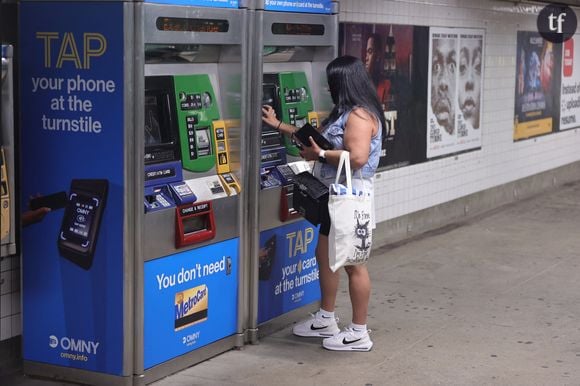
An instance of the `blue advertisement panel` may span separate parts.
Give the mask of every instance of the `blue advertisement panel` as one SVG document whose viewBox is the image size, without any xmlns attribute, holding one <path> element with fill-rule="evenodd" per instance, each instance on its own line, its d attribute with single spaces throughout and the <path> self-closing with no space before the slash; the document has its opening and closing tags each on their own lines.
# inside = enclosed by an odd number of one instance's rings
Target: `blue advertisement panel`
<svg viewBox="0 0 580 386">
<path fill-rule="evenodd" d="M 315 252 L 318 236 L 317 228 L 307 221 L 303 220 L 290 224 L 261 232 L 260 237 L 259 268 L 259 290 L 258 323 L 262 323 L 320 299 L 319 272 Z"/>
<path fill-rule="evenodd" d="M 21 138 L 22 194 L 23 356 L 25 360 L 122 376 L 123 340 L 123 197 L 124 193 L 123 32 L 123 4 L 110 2 L 22 2 L 20 26 L 22 131 Z"/>
<path fill-rule="evenodd" d="M 332 13 L 332 0 L 312 0 L 308 1 L 296 0 L 292 1 L 284 0 L 265 0 L 264 9 L 268 11 L 291 12 L 309 13 L 330 14 Z"/>
<path fill-rule="evenodd" d="M 150 3 L 167 4 L 174 5 L 197 6 L 203 7 L 224 8 L 239 8 L 239 0 L 145 0 L 144 3 Z"/>
<path fill-rule="evenodd" d="M 146 262 L 144 270 L 144 365 L 146 369 L 236 333 L 237 320 L 238 274 L 238 254 L 239 238 L 219 243 Z"/>
</svg>

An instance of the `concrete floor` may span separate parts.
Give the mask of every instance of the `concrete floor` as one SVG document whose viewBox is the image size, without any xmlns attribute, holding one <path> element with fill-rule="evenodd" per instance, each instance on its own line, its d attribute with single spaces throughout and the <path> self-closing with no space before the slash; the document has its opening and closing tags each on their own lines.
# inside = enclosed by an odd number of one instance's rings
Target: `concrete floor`
<svg viewBox="0 0 580 386">
<path fill-rule="evenodd" d="M 319 339 L 293 338 L 290 327 L 262 339 L 260 344 L 225 353 L 153 384 L 154 386 L 235 385 L 507 385 L 580 385 L 580 183 L 574 183 L 524 201 L 519 202 L 398 244 L 376 250 L 369 264 L 373 285 L 369 322 L 375 347 L 368 353 L 336 353 L 322 349 Z M 343 279 L 337 309 L 344 322 L 350 321 L 350 309 Z M 14 377 L 13 382 L 0 384 L 51 386 L 56 383 Z"/>
</svg>

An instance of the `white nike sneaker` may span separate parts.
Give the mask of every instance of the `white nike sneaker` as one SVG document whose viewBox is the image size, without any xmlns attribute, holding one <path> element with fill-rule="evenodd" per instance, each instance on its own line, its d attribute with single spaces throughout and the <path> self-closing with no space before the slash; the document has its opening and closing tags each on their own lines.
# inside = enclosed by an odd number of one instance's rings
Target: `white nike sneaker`
<svg viewBox="0 0 580 386">
<path fill-rule="evenodd" d="M 351 328 L 348 327 L 339 333 L 323 340 L 323 347 L 329 350 L 338 351 L 370 351 L 374 343 L 370 339 L 369 334 L 369 330 L 362 332 L 356 332 Z"/>
<path fill-rule="evenodd" d="M 339 318 L 325 317 L 319 311 L 314 314 L 311 314 L 311 318 L 296 324 L 293 328 L 293 334 L 302 337 L 330 337 L 340 332 L 337 323 Z"/>
</svg>

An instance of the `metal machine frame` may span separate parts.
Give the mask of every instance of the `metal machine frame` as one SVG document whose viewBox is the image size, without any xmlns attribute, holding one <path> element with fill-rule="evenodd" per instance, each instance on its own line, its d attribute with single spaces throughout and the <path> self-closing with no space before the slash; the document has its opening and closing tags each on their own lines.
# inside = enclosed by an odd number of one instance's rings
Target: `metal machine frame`
<svg viewBox="0 0 580 386">
<path fill-rule="evenodd" d="M 2 240 L 0 248 L 0 257 L 6 257 L 16 254 L 16 232 L 17 228 L 15 219 L 16 215 L 15 178 L 15 147 L 14 124 L 14 94 L 13 89 L 14 85 L 13 74 L 13 47 L 10 45 L 1 45 L 1 51 L 2 55 L 1 62 L 1 113 L 1 133 L 2 137 L 0 141 L 4 155 L 2 170 L 3 175 L 2 179 L 7 185 L 8 201 L 2 203 L 2 205 L 9 204 L 8 208 L 1 208 L 8 211 L 8 231 L 6 236 Z"/>
<path fill-rule="evenodd" d="M 248 229 L 240 224 L 245 220 L 244 209 L 247 205 L 247 195 L 245 191 L 248 175 L 244 172 L 246 160 L 239 154 L 232 154 L 236 171 L 239 175 L 242 189 L 238 196 L 219 199 L 213 202 L 215 212 L 229 215 L 215 217 L 218 234 L 214 239 L 195 245 L 196 248 L 236 237 L 240 237 L 240 267 L 238 273 L 239 288 L 238 295 L 238 312 L 237 333 L 168 361 L 145 370 L 143 366 L 144 342 L 143 320 L 144 310 L 144 298 L 143 268 L 146 261 L 178 252 L 175 248 L 159 247 L 167 244 L 172 245 L 173 233 L 154 233 L 154 238 L 146 239 L 144 234 L 151 234 L 151 229 L 174 228 L 173 212 L 163 211 L 144 214 L 142 207 L 143 188 L 144 184 L 143 147 L 138 145 L 132 161 L 135 165 L 134 196 L 140 207 L 135 209 L 135 224 L 139 224 L 135 229 L 135 301 L 135 324 L 134 373 L 140 384 L 147 384 L 235 347 L 243 346 L 244 340 L 244 288 L 246 275 L 245 264 L 244 243 Z M 243 9 L 217 9 L 213 8 L 173 6 L 137 3 L 135 7 L 136 20 L 135 47 L 143 47 L 147 44 L 175 44 L 226 45 L 232 48 L 231 57 L 237 55 L 237 46 L 241 57 L 241 74 L 249 73 L 246 44 L 247 39 L 248 13 Z M 144 50 L 139 48 L 134 65 L 136 69 L 134 95 L 136 95 L 133 127 L 139 128 L 144 126 L 144 76 L 172 74 L 191 74 L 191 64 L 146 64 Z M 228 33 L 218 34 L 198 32 L 192 33 L 160 31 L 155 29 L 155 18 L 159 15 L 184 18 L 190 17 L 211 19 L 216 18 L 228 20 L 230 28 Z M 235 142 L 234 148 L 244 149 L 248 140 L 244 132 L 246 125 L 244 121 L 247 101 L 246 93 L 248 89 L 246 78 L 242 75 L 241 126 L 239 132 L 230 134 L 230 143 Z M 212 63 L 198 63 L 193 65 L 196 73 L 216 65 Z M 135 130 L 135 141 L 140 144 L 144 143 L 143 130 Z M 227 52 L 219 58 L 225 62 L 229 60 Z M 215 95 L 219 101 L 221 96 Z"/>
<path fill-rule="evenodd" d="M 338 3 L 333 3 L 334 9 L 331 15 L 277 12 L 264 11 L 264 1 L 258 1 L 255 7 L 255 17 L 251 53 L 252 64 L 251 85 L 261 85 L 263 81 L 263 74 L 267 68 L 264 61 L 264 46 L 283 46 L 296 48 L 292 56 L 285 63 L 281 60 L 269 67 L 281 71 L 296 68 L 296 62 L 311 62 L 306 71 L 315 100 L 321 100 L 321 94 L 326 88 L 325 65 L 338 55 Z M 246 190 L 250 196 L 249 200 L 261 204 L 249 207 L 249 215 L 253 222 L 251 226 L 253 232 L 248 236 L 250 256 L 258 256 L 260 231 L 284 225 L 278 218 L 278 211 L 265 211 L 260 208 L 278 208 L 280 200 L 280 187 L 260 191 L 260 135 L 255 135 L 248 148 L 253 161 L 248 170 L 254 181 L 249 181 Z M 250 342 L 255 343 L 259 338 L 296 320 L 304 311 L 299 309 L 288 313 L 262 324 L 258 334 L 258 259 L 250 259 L 250 284 L 250 319 L 248 333 Z M 294 35 L 277 35 L 272 32 L 273 23 L 302 23 L 321 24 L 325 26 L 325 34 L 318 36 Z M 252 109 L 250 128 L 261 128 L 262 124 L 262 87 L 254 87 L 250 105 Z M 318 107 L 330 109 L 331 105 Z"/>
</svg>

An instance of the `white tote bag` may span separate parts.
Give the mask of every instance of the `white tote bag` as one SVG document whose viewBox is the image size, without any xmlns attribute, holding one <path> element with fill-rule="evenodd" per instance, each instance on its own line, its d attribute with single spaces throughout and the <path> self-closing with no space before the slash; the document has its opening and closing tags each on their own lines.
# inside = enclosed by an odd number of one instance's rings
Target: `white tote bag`
<svg viewBox="0 0 580 386">
<path fill-rule="evenodd" d="M 357 189 L 353 189 L 349 152 L 343 150 L 339 163 L 335 183 L 329 186 L 329 201 L 328 206 L 331 223 L 329 235 L 329 255 L 330 269 L 335 273 L 341 266 L 363 264 L 369 259 L 372 245 L 372 201 L 371 192 Z M 346 185 L 339 184 L 343 166 L 345 167 Z M 359 170 L 359 176 L 362 180 L 362 174 Z"/>
</svg>

